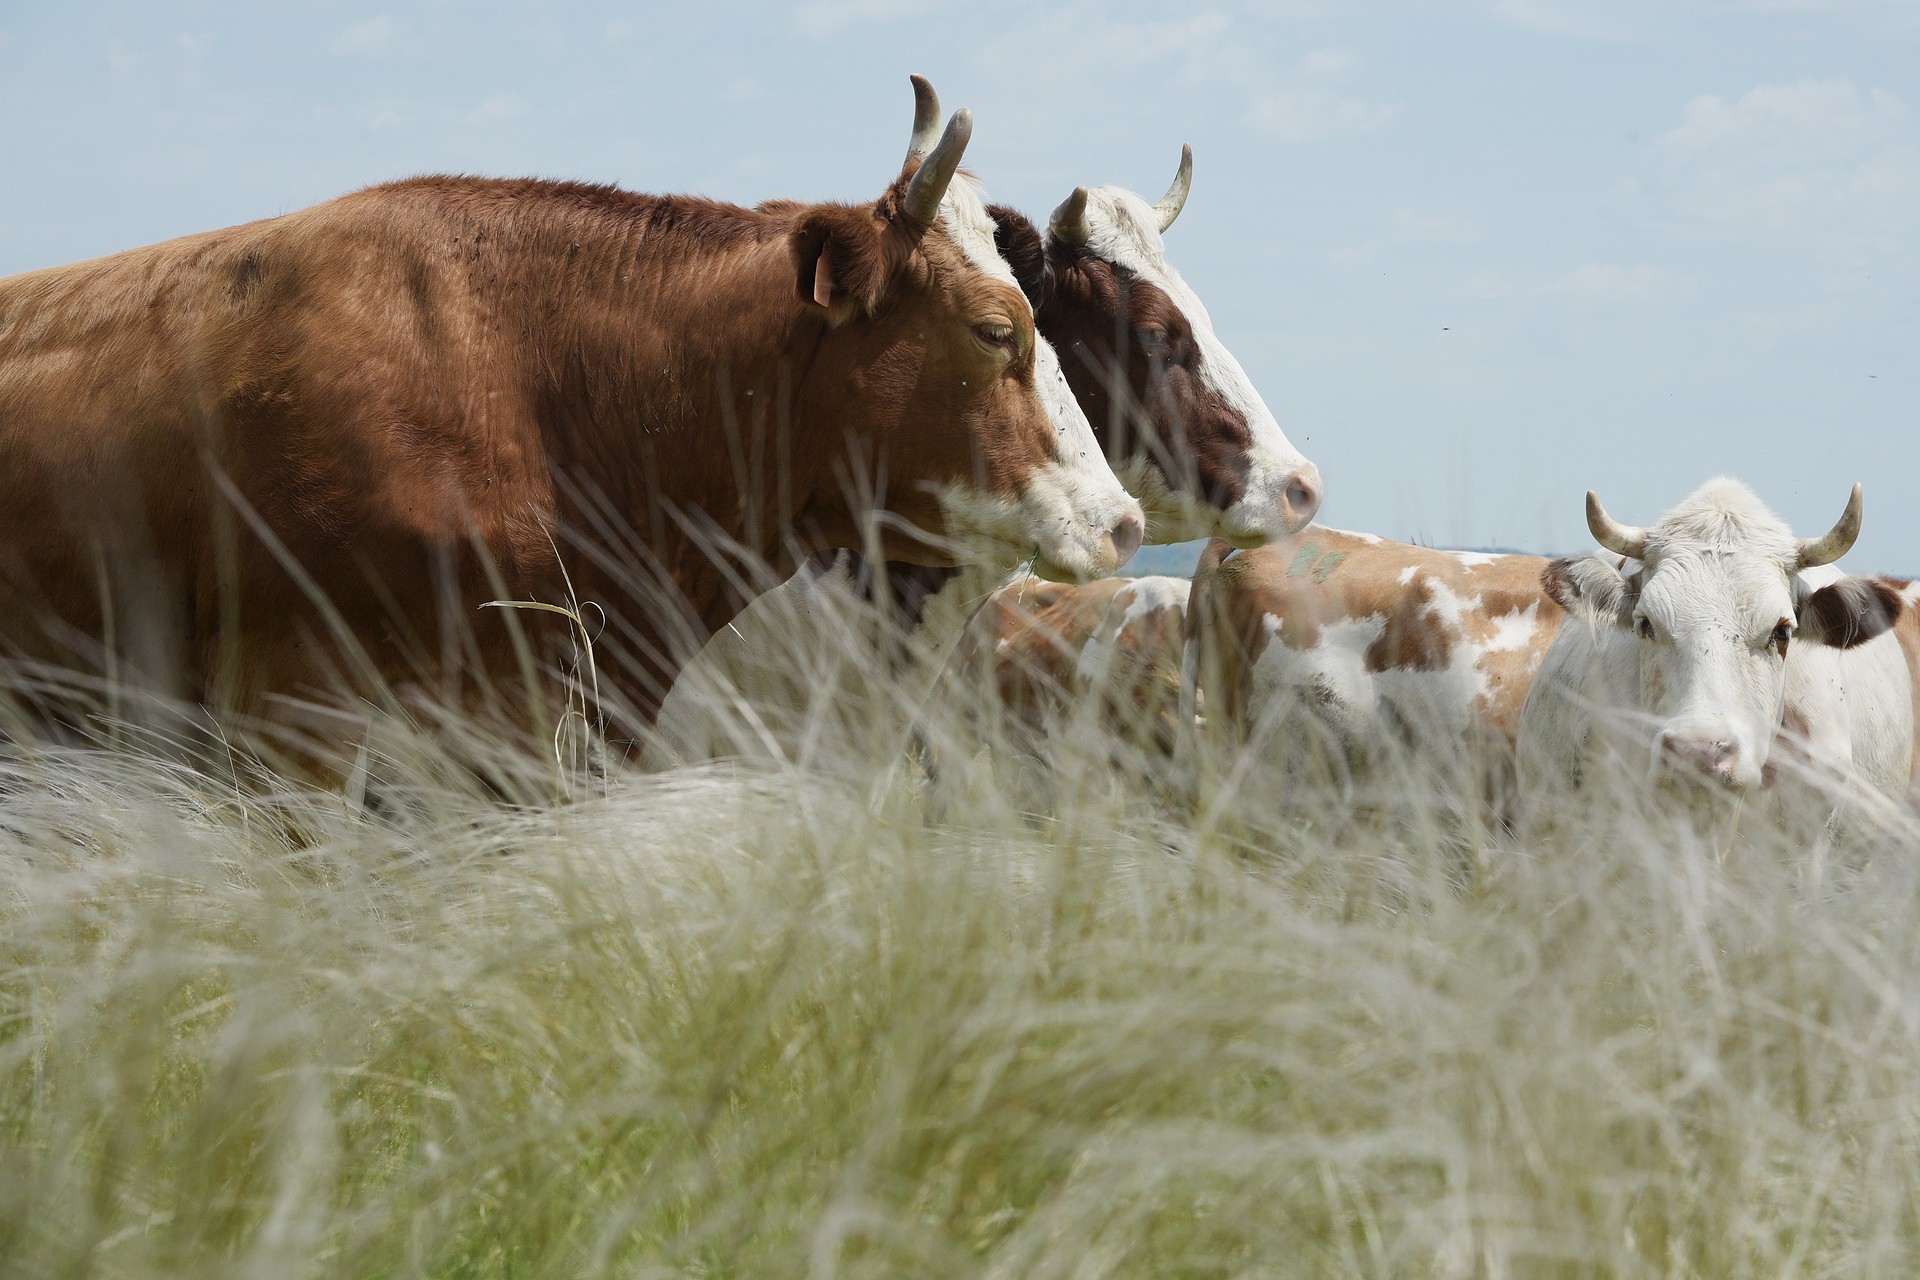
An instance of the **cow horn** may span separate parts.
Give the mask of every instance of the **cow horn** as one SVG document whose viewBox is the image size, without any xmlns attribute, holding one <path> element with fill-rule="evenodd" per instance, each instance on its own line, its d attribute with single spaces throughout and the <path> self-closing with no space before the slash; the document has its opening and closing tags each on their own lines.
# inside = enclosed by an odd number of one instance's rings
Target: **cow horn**
<svg viewBox="0 0 1920 1280">
<path fill-rule="evenodd" d="M 1087 188 L 1079 186 L 1051 214 L 1048 225 L 1048 232 L 1052 238 L 1075 247 L 1085 247 L 1091 234 L 1086 215 L 1089 194 Z"/>
<path fill-rule="evenodd" d="M 902 213 L 920 228 L 930 228 L 937 220 L 939 207 L 957 168 L 971 135 L 972 121 L 970 110 L 963 108 L 954 113 L 941 136 L 909 183 L 902 202 Z"/>
<path fill-rule="evenodd" d="M 915 98 L 915 112 L 913 129 L 906 158 L 907 162 L 924 159 L 938 140 L 941 116 L 938 96 L 930 82 L 923 76 L 916 74 L 910 76 Z"/>
<path fill-rule="evenodd" d="M 1181 212 L 1190 191 L 1192 175 L 1192 149 L 1190 144 L 1183 144 L 1180 166 L 1171 186 L 1154 208 L 1159 220 L 1158 229 L 1163 233 L 1168 230 Z"/>
<path fill-rule="evenodd" d="M 1856 483 L 1852 488 L 1846 507 L 1836 524 L 1825 534 L 1819 538 L 1799 540 L 1798 568 L 1806 568 L 1833 563 L 1851 549 L 1861 530 L 1863 511 L 1863 493 L 1861 484 Z"/>
<path fill-rule="evenodd" d="M 1608 515 L 1594 491 L 1588 491 L 1586 497 L 1587 522 L 1592 535 L 1603 548 L 1631 559 L 1644 559 L 1648 535 L 1647 529 L 1621 524 Z"/>
</svg>

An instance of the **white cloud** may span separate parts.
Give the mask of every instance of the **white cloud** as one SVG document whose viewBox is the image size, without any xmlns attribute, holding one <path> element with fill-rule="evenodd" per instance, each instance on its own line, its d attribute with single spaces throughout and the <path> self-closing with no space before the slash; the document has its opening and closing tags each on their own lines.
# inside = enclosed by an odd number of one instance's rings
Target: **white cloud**
<svg viewBox="0 0 1920 1280">
<path fill-rule="evenodd" d="M 382 14 L 350 25 L 333 43 L 333 50 L 338 53 L 366 57 L 383 57 L 392 54 L 398 46 L 400 32 L 398 24 L 391 15 Z"/>
<path fill-rule="evenodd" d="M 1709 94 L 1687 103 L 1680 124 L 1651 144 L 1649 191 L 1678 217 L 1723 231 L 1750 235 L 1810 237 L 1827 242 L 1904 243 L 1913 247 L 1920 238 L 1920 124 L 1904 103 L 1883 89 L 1861 90 L 1850 80 L 1844 78 L 1758 87 L 1733 100 Z"/>
</svg>

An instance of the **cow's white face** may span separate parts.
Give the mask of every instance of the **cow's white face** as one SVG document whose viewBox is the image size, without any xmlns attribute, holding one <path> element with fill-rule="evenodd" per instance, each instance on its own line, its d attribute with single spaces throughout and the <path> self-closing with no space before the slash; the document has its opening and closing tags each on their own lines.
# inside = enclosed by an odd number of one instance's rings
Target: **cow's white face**
<svg viewBox="0 0 1920 1280">
<path fill-rule="evenodd" d="M 1051 458 L 1031 475 L 1018 499 L 983 493 L 970 486 L 950 486 L 938 495 L 950 529 L 976 543 L 975 553 L 1011 562 L 1030 554 L 1035 572 L 1047 579 L 1075 582 L 1102 576 L 1125 562 L 1139 546 L 1146 527 L 1139 503 L 1112 472 L 1088 419 L 1068 387 L 1054 347 L 1036 332 L 1033 338 L 1033 385 L 1056 438 Z M 940 204 L 940 223 L 977 270 L 1010 286 L 1031 327 L 1032 310 L 994 240 L 994 226 L 976 182 L 966 174 L 955 174 Z"/>
<path fill-rule="evenodd" d="M 1642 706 L 1654 726 L 1650 766 L 1658 777 L 1703 776 L 1736 788 L 1757 787 L 1781 720 L 1788 651 L 1795 625 L 1792 595 L 1784 569 L 1760 556 L 1674 554 L 1649 562 L 1627 620 L 1637 644 Z"/>
<path fill-rule="evenodd" d="M 1769 757 L 1782 724 L 1789 661 L 1796 645 L 1851 647 L 1886 632 L 1901 609 L 1899 597 L 1878 580 L 1843 576 L 1818 587 L 1797 569 L 1798 542 L 1743 486 L 1719 480 L 1704 488 L 1647 532 L 1643 561 L 1620 563 L 1617 556 L 1556 561 L 1548 570 L 1547 589 L 1564 605 L 1612 629 L 1614 695 L 1644 732 L 1648 766 L 1656 782 L 1706 782 L 1743 791 L 1764 785 Z"/>
</svg>

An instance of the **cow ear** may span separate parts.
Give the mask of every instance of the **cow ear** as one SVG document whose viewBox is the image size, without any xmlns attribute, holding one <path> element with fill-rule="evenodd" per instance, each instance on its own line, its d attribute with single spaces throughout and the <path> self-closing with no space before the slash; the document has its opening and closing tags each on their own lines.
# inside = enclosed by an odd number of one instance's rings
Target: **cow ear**
<svg viewBox="0 0 1920 1280">
<path fill-rule="evenodd" d="M 1798 640 L 1842 649 L 1854 647 L 1885 634 L 1896 622 L 1905 604 L 1898 591 L 1882 579 L 1850 576 L 1817 589 L 1809 589 L 1796 577 Z"/>
<path fill-rule="evenodd" d="M 848 318 L 855 307 L 869 311 L 877 304 L 884 277 L 884 225 L 867 210 L 842 206 L 815 206 L 805 210 L 789 235 L 796 297 L 803 305 L 825 311 L 838 320 Z"/>
<path fill-rule="evenodd" d="M 1620 569 L 1595 554 L 1551 560 L 1542 572 L 1541 583 L 1546 594 L 1570 613 L 1583 613 L 1624 626 L 1628 625 L 1637 593 L 1638 574 L 1630 581 L 1622 576 Z"/>
<path fill-rule="evenodd" d="M 1002 257 L 1007 261 L 1021 289 L 1037 313 L 1042 307 L 1047 286 L 1046 257 L 1043 241 L 1038 230 L 1031 221 L 1018 211 L 1007 206 L 990 204 L 987 211 L 995 226 L 995 243 Z"/>
</svg>

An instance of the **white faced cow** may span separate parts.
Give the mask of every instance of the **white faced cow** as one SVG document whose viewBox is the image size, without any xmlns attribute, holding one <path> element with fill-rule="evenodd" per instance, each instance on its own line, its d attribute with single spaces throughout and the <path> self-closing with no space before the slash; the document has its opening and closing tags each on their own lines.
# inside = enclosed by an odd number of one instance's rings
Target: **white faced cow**
<svg viewBox="0 0 1920 1280">
<path fill-rule="evenodd" d="M 1651 781 L 1706 793 L 1750 793 L 1771 786 L 1785 755 L 1895 791 L 1904 789 L 1913 763 L 1912 685 L 1899 644 L 1889 632 L 1905 606 L 1900 592 L 1883 580 L 1843 575 L 1828 567 L 1852 545 L 1860 529 L 1863 496 L 1856 484 L 1840 521 L 1820 538 L 1798 539 L 1742 483 L 1722 477 L 1706 483 L 1649 529 L 1614 522 L 1591 492 L 1587 496 L 1588 527 L 1610 554 L 1554 560 L 1545 573 L 1545 588 L 1570 612 L 1523 708 L 1518 747 L 1521 784 L 1530 809 L 1541 816 L 1585 780 L 1600 755 L 1618 749 L 1630 770 L 1644 769 Z"/>
</svg>

